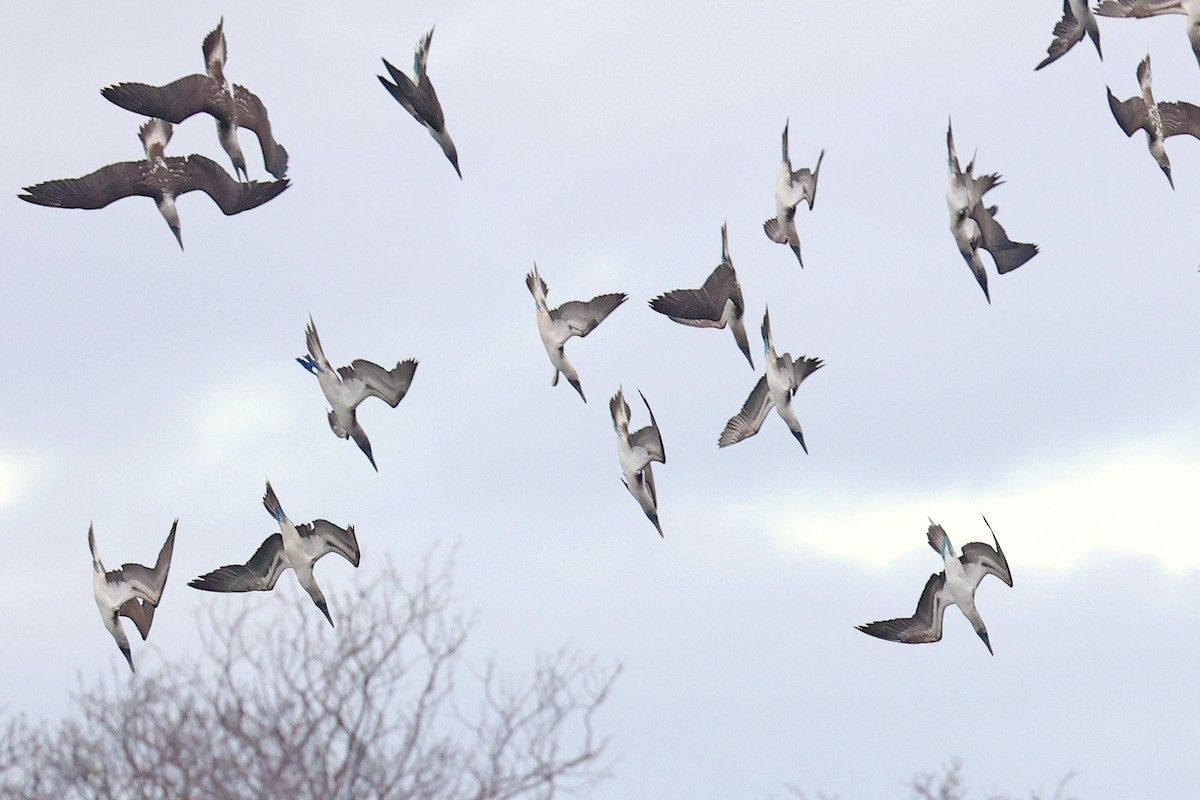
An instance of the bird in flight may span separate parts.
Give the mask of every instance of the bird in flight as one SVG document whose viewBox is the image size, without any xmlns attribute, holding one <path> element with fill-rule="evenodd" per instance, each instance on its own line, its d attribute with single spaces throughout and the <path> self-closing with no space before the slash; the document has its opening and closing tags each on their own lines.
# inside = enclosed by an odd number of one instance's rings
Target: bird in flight
<svg viewBox="0 0 1200 800">
<path fill-rule="evenodd" d="M 803 263 L 798 235 L 795 225 L 796 208 L 801 201 L 807 202 L 809 209 L 813 207 L 821 163 L 825 154 L 822 148 L 815 168 L 810 170 L 806 167 L 794 172 L 791 167 L 788 142 L 788 129 L 791 120 L 787 120 L 782 136 L 782 159 L 775 189 L 776 215 L 763 223 L 764 233 L 774 242 L 788 245 L 796 256 L 802 269 Z"/>
<path fill-rule="evenodd" d="M 618 456 L 622 471 L 622 482 L 662 537 L 663 534 L 658 515 L 657 495 L 651 465 L 653 461 L 665 464 L 665 448 L 653 412 L 643 394 L 638 390 L 650 416 L 650 424 L 630 434 L 629 427 L 631 411 L 623 395 L 622 388 L 610 400 L 610 411 L 614 429 L 618 438 Z"/>
<path fill-rule="evenodd" d="M 557 386 L 560 372 L 586 402 L 578 374 L 565 355 L 564 347 L 567 340 L 574 336 L 584 337 L 594 330 L 607 316 L 628 298 L 624 293 L 613 293 L 597 296 L 586 302 L 578 301 L 569 301 L 554 309 L 550 309 L 546 300 L 549 288 L 541 277 L 535 262 L 532 271 L 526 275 L 526 284 L 535 301 L 538 330 L 548 355 L 555 369 L 552 386 Z"/>
<path fill-rule="evenodd" d="M 264 507 L 278 523 L 280 531 L 269 536 L 245 564 L 227 565 L 191 580 L 188 585 L 199 590 L 228 593 L 272 590 L 283 571 L 289 568 L 293 569 L 299 583 L 332 626 L 333 622 L 324 596 L 316 582 L 312 567 L 318 560 L 329 553 L 338 553 L 357 568 L 360 561 L 360 552 L 353 525 L 343 528 L 325 519 L 317 519 L 309 523 L 294 524 L 284 513 L 269 480 L 263 499 Z"/>
<path fill-rule="evenodd" d="M 727 227 L 724 223 L 721 228 L 722 242 L 722 260 L 704 282 L 700 289 L 681 289 L 670 291 L 650 301 L 650 307 L 655 311 L 665 315 L 675 322 L 693 327 L 724 328 L 728 325 L 738 347 L 744 355 L 752 368 L 754 367 L 744 323 L 745 305 L 741 289 L 728 249 Z"/>
<path fill-rule="evenodd" d="M 1200 107 L 1187 102 L 1157 102 L 1152 93 L 1151 56 L 1147 55 L 1139 64 L 1136 71 L 1142 95 L 1120 101 L 1107 89 L 1108 102 L 1113 115 L 1124 132 L 1130 137 L 1138 130 L 1145 131 L 1148 149 L 1174 190 L 1170 161 L 1165 148 L 1165 139 L 1171 136 L 1187 134 L 1200 139 Z"/>
<path fill-rule="evenodd" d="M 765 312 L 761 328 L 767 372 L 758 381 L 739 413 L 729 420 L 719 438 L 719 448 L 735 444 L 758 433 L 770 410 L 775 408 L 803 449 L 808 452 L 801 427 L 792 404 L 795 393 L 804 379 L 824 365 L 820 359 L 802 356 L 794 361 L 788 352 L 780 356 L 776 354 L 772 338 L 768 308 Z"/>
<path fill-rule="evenodd" d="M 238 176 L 244 179 L 248 178 L 246 163 L 237 136 L 239 126 L 253 131 L 259 140 L 266 169 L 277 179 L 285 178 L 288 164 L 288 153 L 274 139 L 266 108 L 259 98 L 243 86 L 230 83 L 224 73 L 227 50 L 222 18 L 217 27 L 206 36 L 202 44 L 207 74 L 192 74 L 162 86 L 131 82 L 121 83 L 101 89 L 102 95 L 111 102 L 132 112 L 162 119 L 177 124 L 198 113 L 207 113 L 215 119 L 220 144 L 229 156 Z"/>
<path fill-rule="evenodd" d="M 413 379 L 418 362 L 412 358 L 398 363 L 390 371 L 370 361 L 356 359 L 348 366 L 334 369 L 324 353 L 311 315 L 306 331 L 307 354 L 295 360 L 317 377 L 320 386 L 331 408 L 327 415 L 330 427 L 339 438 L 353 440 L 378 472 L 370 441 L 358 420 L 356 410 L 359 404 L 368 397 L 378 397 L 394 409 L 407 393 Z"/>
<path fill-rule="evenodd" d="M 991 253 L 999 274 L 1004 274 L 1019 267 L 1039 252 L 1038 245 L 1010 241 L 1002 226 L 995 219 L 999 207 L 984 205 L 982 200 L 985 194 L 1003 182 L 998 174 L 974 175 L 974 157 L 963 170 L 959 165 L 951 125 L 948 124 L 947 139 L 949 172 L 946 196 L 950 219 L 950 228 L 960 253 L 972 272 L 990 304 L 987 276 L 979 251 L 983 249 Z"/>
<path fill-rule="evenodd" d="M 138 131 L 147 157 L 142 161 L 113 163 L 80 178 L 55 180 L 25 187 L 19 198 L 29 203 L 58 208 L 98 209 L 124 197 L 144 196 L 152 199 L 183 250 L 181 227 L 175 200 L 181 195 L 198 189 L 208 195 L 227 216 L 260 206 L 289 188 L 288 180 L 243 183 L 236 180 L 215 162 L 203 156 L 194 154 L 187 157 L 166 157 L 163 150 L 173 134 L 171 124 L 158 118 L 145 122 Z"/>
<path fill-rule="evenodd" d="M 153 568 L 134 563 L 127 563 L 114 570 L 106 570 L 98 552 L 93 526 L 89 525 L 88 540 L 93 566 L 93 595 L 104 623 L 130 667 L 135 672 L 128 639 L 118 617 L 124 616 L 132 620 L 144 641 L 148 636 L 169 572 L 178 520 L 174 521 Z"/>
<path fill-rule="evenodd" d="M 412 79 L 384 59 L 383 63 L 391 78 L 391 82 L 383 76 L 377 76 L 383 86 L 401 106 L 423 125 L 440 147 L 461 180 L 462 175 L 455 146 L 446 128 L 443 110 L 427 71 L 427 57 L 433 33 L 432 27 L 420 40 L 415 50 Z"/>
<path fill-rule="evenodd" d="M 983 578 L 990 574 L 995 576 L 1011 587 L 1013 580 L 1009 565 L 990 525 L 984 516 L 984 521 L 992 535 L 996 547 L 980 542 L 969 542 L 962 547 L 961 555 L 957 555 L 945 530 L 931 520 L 927 532 L 929 544 L 944 560 L 944 571 L 930 575 L 912 617 L 872 622 L 856 627 L 863 632 L 881 639 L 904 643 L 926 643 L 939 641 L 942 637 L 944 612 L 948 605 L 957 605 L 970 622 L 990 653 L 994 655 L 986 627 L 975 605 L 975 594 Z"/>
</svg>

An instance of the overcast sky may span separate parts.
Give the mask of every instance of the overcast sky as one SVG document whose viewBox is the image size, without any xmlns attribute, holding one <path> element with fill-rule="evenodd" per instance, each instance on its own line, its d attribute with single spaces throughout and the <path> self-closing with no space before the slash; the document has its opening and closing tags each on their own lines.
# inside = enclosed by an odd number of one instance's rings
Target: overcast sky
<svg viewBox="0 0 1200 800">
<path fill-rule="evenodd" d="M 1200 101 L 1200 75 L 1180 17 L 1101 21 L 1103 63 L 1088 40 L 1037 74 L 1062 6 L 1057 0 L 871 5 L 872 17 L 843 2 L 484 3 L 258 3 L 235 9 L 205 1 L 181 5 L 23 4 L 11 14 L 0 63 L 8 112 L 0 129 L 5 283 L 0 302 L 7 379 L 0 397 L 0 595 L 6 608 L 0 702 L 41 715 L 61 712 L 73 687 L 125 666 L 93 607 L 86 530 L 92 520 L 106 562 L 152 561 L 174 517 L 181 520 L 171 577 L 149 645 L 133 643 L 140 665 L 191 648 L 197 611 L 213 603 L 277 604 L 275 596 L 219 597 L 186 588 L 187 578 L 248 557 L 273 527 L 259 500 L 268 476 L 291 518 L 355 523 L 367 572 L 386 554 L 414 566 L 433 545 L 459 543 L 456 581 L 465 606 L 480 609 L 474 651 L 518 670 L 563 642 L 627 665 L 603 718 L 621 761 L 595 798 L 764 798 L 784 781 L 850 798 L 900 796 L 906 778 L 959 755 L 972 783 L 986 789 L 1050 788 L 1069 770 L 1081 798 L 1194 797 L 1200 650 L 1200 305 L 1200 141 L 1171 138 L 1173 192 L 1138 135 L 1127 140 L 1105 102 L 1105 83 L 1122 99 L 1137 93 L 1136 63 L 1150 52 L 1157 99 Z M 230 78 L 259 94 L 290 157 L 291 189 L 262 208 L 228 218 L 198 192 L 180 199 L 184 253 L 149 200 L 128 198 L 100 211 L 58 211 L 18 202 L 20 187 L 142 157 L 136 116 L 103 100 L 99 88 L 119 81 L 167 82 L 204 68 L 199 43 L 224 13 Z M 756 437 L 721 451 L 715 442 L 757 380 L 727 333 L 684 328 L 650 311 L 645 302 L 668 289 L 698 286 L 718 262 L 723 221 L 747 303 L 752 343 L 768 302 L 777 349 L 826 361 L 796 395 L 809 456 L 773 414 Z M 1009 558 L 1016 586 L 986 580 L 977 598 L 997 655 L 990 657 L 958 610 L 949 609 L 942 643 L 907 647 L 859 634 L 856 623 L 909 614 L 938 560 L 925 543 L 927 516 L 944 525 L 955 545 L 986 537 L 985 513 Z M 1012 239 L 1040 244 L 1041 254 L 1013 273 L 991 277 L 990 307 L 955 248 L 947 223 L 945 130 L 951 115 L 960 157 L 1006 180 L 988 196 Z M 329 431 L 317 380 L 296 365 L 310 313 L 332 362 L 420 360 L 412 390 L 396 410 L 370 400 L 359 409 L 380 470 Z M 606 399 L 620 386 L 652 403 L 670 456 L 656 471 L 663 541 L 622 486 Z M 523 278 L 536 259 L 553 304 L 621 290 L 631 298 L 587 338 L 567 344 L 590 402 L 552 378 Z M 436 22 L 428 65 L 460 156 L 461 182 L 430 136 L 379 87 L 380 56 L 407 70 L 416 40 Z M 812 166 L 826 149 L 815 208 L 796 215 L 807 268 L 761 232 L 773 204 L 781 128 L 790 117 L 793 167 Z M 202 153 L 230 168 L 208 118 L 178 125 L 168 154 Z M 350 565 L 330 558 L 316 572 L 327 593 L 352 580 Z M 251 178 L 267 178 L 254 136 L 241 133 Z"/>
</svg>

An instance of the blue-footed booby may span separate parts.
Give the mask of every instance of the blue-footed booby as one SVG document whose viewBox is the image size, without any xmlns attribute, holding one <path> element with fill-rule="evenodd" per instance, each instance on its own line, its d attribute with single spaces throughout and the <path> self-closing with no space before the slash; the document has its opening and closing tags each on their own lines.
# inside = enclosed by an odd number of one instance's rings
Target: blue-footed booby
<svg viewBox="0 0 1200 800">
<path fill-rule="evenodd" d="M 1145 132 L 1149 151 L 1174 189 L 1170 162 L 1165 147 L 1165 138 L 1184 133 L 1200 139 L 1200 107 L 1186 102 L 1157 102 L 1152 93 L 1151 56 L 1147 55 L 1139 64 L 1136 72 L 1142 94 L 1121 102 L 1107 88 L 1107 96 L 1111 111 L 1124 132 L 1130 137 L 1139 129 Z"/>
<path fill-rule="evenodd" d="M 737 443 L 758 433 L 770 410 L 773 406 L 804 450 L 808 452 L 801 427 L 792 404 L 793 397 L 804 379 L 824 365 L 819 358 L 802 356 L 794 361 L 788 352 L 780 356 L 776 355 L 771 332 L 768 308 L 765 312 L 761 328 L 766 366 L 766 374 L 760 378 L 739 413 L 729 420 L 719 438 L 719 447 L 725 447 Z"/>
<path fill-rule="evenodd" d="M 882 639 L 904 643 L 925 643 L 939 641 L 942 637 L 943 618 L 946 606 L 957 604 L 989 651 L 993 653 L 986 627 L 975 605 L 975 593 L 984 577 L 990 573 L 1011 587 L 1013 580 L 1009 565 L 990 525 L 984 516 L 984 521 L 992 535 L 995 547 L 979 542 L 963 544 L 961 555 L 957 555 L 943 527 L 931 521 L 927 531 L 928 543 L 943 559 L 945 566 L 943 571 L 930 576 L 919 600 L 917 608 L 912 617 L 873 622 L 857 626 L 863 632 Z"/>
<path fill-rule="evenodd" d="M 787 120 L 782 136 L 782 159 L 775 187 L 776 216 L 763 222 L 764 233 L 774 242 L 789 245 L 803 268 L 800 243 L 794 220 L 797 206 L 802 201 L 806 201 L 810 210 L 813 206 L 820 168 L 824 153 L 822 148 L 815 168 L 811 171 L 806 167 L 794 172 L 791 167 L 788 142 L 788 129 L 791 120 Z"/>
<path fill-rule="evenodd" d="M 133 621 L 143 640 L 147 637 L 168 576 L 178 520 L 175 520 L 158 556 L 153 568 L 134 563 L 127 563 L 114 570 L 106 570 L 98 553 L 93 526 L 89 525 L 88 540 L 93 566 L 93 595 L 105 625 L 133 672 L 134 666 L 128 639 L 119 621 L 121 615 Z"/>
<path fill-rule="evenodd" d="M 573 336 L 585 337 L 592 331 L 615 309 L 628 298 L 624 293 L 613 293 L 597 296 L 586 302 L 578 301 L 569 301 L 554 309 L 550 309 L 547 304 L 548 287 L 542 278 L 535 263 L 532 271 L 526 275 L 526 284 L 535 301 L 538 329 L 545 348 L 555 370 L 552 385 L 557 385 L 560 373 L 564 375 L 586 403 L 586 397 L 582 389 L 577 372 L 567 359 L 564 350 L 565 342 Z"/>
<path fill-rule="evenodd" d="M 237 128 L 242 127 L 253 131 L 258 136 L 266 168 L 275 178 L 282 179 L 287 173 L 288 157 L 286 150 L 274 140 L 266 108 L 259 98 L 243 86 L 230 83 L 223 73 L 227 50 L 222 18 L 217 27 L 206 36 L 202 44 L 207 74 L 193 74 L 162 86 L 153 86 L 142 83 L 126 82 L 101 89 L 102 95 L 116 105 L 136 113 L 164 119 L 177 124 L 197 113 L 206 113 L 215 118 L 220 144 L 229 156 L 239 177 L 248 178 L 245 160 L 237 136 Z"/>
<path fill-rule="evenodd" d="M 663 532 L 659 522 L 656 490 L 651 465 L 652 460 L 665 464 L 665 448 L 653 412 L 643 394 L 638 390 L 650 416 L 650 424 L 633 433 L 629 432 L 630 409 L 623 395 L 623 389 L 619 388 L 618 392 L 610 399 L 610 411 L 614 429 L 618 438 L 618 457 L 622 472 L 622 482 L 662 537 Z"/>
<path fill-rule="evenodd" d="M 392 80 L 377 76 L 383 86 L 401 106 L 423 125 L 441 148 L 461 179 L 462 175 L 455 146 L 446 128 L 443 111 L 435 90 L 427 73 L 427 57 L 434 29 L 432 27 L 419 41 L 414 54 L 412 79 L 384 59 L 382 61 Z"/>
<path fill-rule="evenodd" d="M 949 172 L 946 197 L 950 218 L 950 229 L 960 253 L 973 273 L 989 304 L 990 296 L 986 274 L 979 250 L 987 250 L 993 257 L 999 274 L 1004 274 L 1019 267 L 1039 252 L 1038 245 L 1010 241 L 1002 226 L 994 219 L 999 209 L 995 206 L 985 206 L 982 200 L 986 193 L 1003 182 L 997 173 L 974 176 L 974 156 L 964 171 L 959 165 L 951 126 L 948 122 L 947 139 Z"/>
<path fill-rule="evenodd" d="M 224 566 L 190 581 L 189 586 L 206 591 L 227 592 L 271 591 L 284 569 L 293 569 L 300 584 L 332 626 L 333 622 L 324 596 L 314 579 L 313 566 L 323 556 L 333 552 L 341 555 L 356 568 L 360 562 L 360 552 L 353 526 L 342 528 L 324 519 L 316 519 L 310 523 L 294 524 L 284 512 L 268 480 L 263 500 L 264 507 L 279 524 L 280 532 L 272 534 L 260 546 L 247 563 Z"/>
<path fill-rule="evenodd" d="M 1092 40 L 1099 56 L 1103 59 L 1097 22 L 1087 0 L 1063 0 L 1063 18 L 1056 24 L 1053 31 L 1054 38 L 1048 48 L 1048 56 L 1035 67 L 1036 72 L 1061 57 L 1086 35 Z"/>
<path fill-rule="evenodd" d="M 1187 16 L 1187 35 L 1197 62 L 1200 63 L 1200 0 L 1102 0 L 1094 10 L 1097 15 L 1113 18 L 1143 18 L 1168 14 L 1179 14 Z"/>
<path fill-rule="evenodd" d="M 390 371 L 370 361 L 356 359 L 348 366 L 334 369 L 324 353 L 311 315 L 306 331 L 307 354 L 296 361 L 317 376 L 321 388 L 331 408 L 327 415 L 330 427 L 339 438 L 353 440 L 366 456 L 374 468 L 378 471 L 369 439 L 357 419 L 356 410 L 359 404 L 368 397 L 377 397 L 395 408 L 405 395 L 410 387 L 418 362 L 412 358 L 399 362 Z"/>
<path fill-rule="evenodd" d="M 651 308 L 678 323 L 694 327 L 725 328 L 728 324 L 737 345 L 753 368 L 753 364 L 744 323 L 745 302 L 728 249 L 727 227 L 724 223 L 721 228 L 722 242 L 722 261 L 707 278 L 700 289 L 681 289 L 670 291 L 650 301 Z"/>
<path fill-rule="evenodd" d="M 153 199 L 182 249 L 181 227 L 176 202 L 177 196 L 196 190 L 204 191 L 227 216 L 260 206 L 288 188 L 288 180 L 240 183 L 217 164 L 204 156 L 166 157 L 163 151 L 172 134 L 171 124 L 157 118 L 146 121 L 138 131 L 147 157 L 142 161 L 113 163 L 81 178 L 54 180 L 26 187 L 18 198 L 33 204 L 59 208 L 98 209 L 124 197 L 143 196 Z"/>
</svg>

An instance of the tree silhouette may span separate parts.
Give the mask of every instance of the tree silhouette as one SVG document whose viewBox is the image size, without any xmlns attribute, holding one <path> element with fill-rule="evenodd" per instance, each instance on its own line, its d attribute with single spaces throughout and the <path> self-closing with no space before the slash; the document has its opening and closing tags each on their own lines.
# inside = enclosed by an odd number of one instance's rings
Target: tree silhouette
<svg viewBox="0 0 1200 800">
<path fill-rule="evenodd" d="M 453 593 L 450 558 L 434 570 L 428 560 L 415 579 L 406 580 L 390 562 L 336 599 L 340 619 L 334 632 L 313 616 L 307 597 L 260 604 L 213 603 L 199 621 L 204 654 L 80 688 L 66 717 L 34 726 L 24 715 L 9 716 L 0 730 L 0 796 L 17 800 L 145 798 L 223 800 L 386 799 L 423 800 L 549 800 L 561 794 L 583 793 L 607 777 L 606 738 L 595 733 L 593 717 L 610 692 L 621 667 L 605 667 L 566 649 L 538 659 L 531 673 L 509 678 L 491 661 L 479 670 L 464 670 L 462 650 L 474 623 L 459 612 Z"/>
</svg>

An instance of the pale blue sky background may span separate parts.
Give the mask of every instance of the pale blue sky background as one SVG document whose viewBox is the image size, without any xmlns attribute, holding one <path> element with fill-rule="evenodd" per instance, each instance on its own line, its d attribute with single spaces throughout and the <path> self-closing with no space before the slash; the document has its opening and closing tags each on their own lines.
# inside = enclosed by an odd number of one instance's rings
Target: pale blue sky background
<svg viewBox="0 0 1200 800">
<path fill-rule="evenodd" d="M 276 596 L 218 597 L 187 589 L 185 579 L 250 555 L 272 526 L 259 501 L 268 476 L 290 516 L 356 524 L 366 572 L 386 553 L 414 565 L 433 544 L 459 542 L 456 577 L 465 605 L 480 609 L 474 651 L 517 669 L 564 642 L 627 665 L 603 718 L 621 761 L 596 798 L 764 798 L 784 781 L 849 798 L 899 796 L 909 775 L 960 755 L 973 783 L 987 789 L 1049 788 L 1070 769 L 1081 798 L 1195 797 L 1200 591 L 1200 273 L 1200 141 L 1172 138 L 1173 193 L 1143 144 L 1122 134 L 1105 103 L 1105 83 L 1122 99 L 1136 92 L 1135 64 L 1151 52 L 1157 98 L 1200 102 L 1200 75 L 1179 17 L 1101 21 L 1104 63 L 1087 41 L 1038 74 L 1060 2 L 879 5 L 871 18 L 843 3 L 390 3 L 161 6 L 26 5 L 12 15 L 0 61 L 9 113 L 0 131 L 5 285 L 0 304 L 8 376 L 0 400 L 0 596 L 6 608 L 0 703 L 55 714 L 78 682 L 125 667 L 94 611 L 85 533 L 91 519 L 108 562 L 152 560 L 173 518 L 181 519 L 171 580 L 139 665 L 192 646 L 195 611 L 215 602 L 277 604 Z M 228 219 L 198 193 L 180 200 L 184 254 L 149 200 L 126 199 L 101 211 L 52 211 L 16 201 L 20 187 L 141 157 L 137 117 L 103 100 L 99 88 L 123 80 L 163 83 L 203 68 L 199 42 L 225 13 L 229 75 L 261 96 L 290 158 L 291 190 L 262 208 Z M 668 289 L 698 285 L 718 261 L 723 220 L 755 330 L 768 301 L 778 347 L 827 361 L 796 397 L 809 457 L 772 416 L 755 439 L 718 451 L 716 437 L 757 380 L 726 333 L 688 330 L 649 311 L 645 301 Z M 895 646 L 857 633 L 854 624 L 909 613 L 937 559 L 925 543 L 926 516 L 943 523 L 956 544 L 986 536 L 985 512 L 1011 561 L 1015 588 L 988 580 L 978 597 L 997 654 L 991 658 L 955 609 L 937 646 Z M 1007 180 L 989 196 L 1013 240 L 1038 242 L 1043 252 L 1015 273 L 992 277 L 990 308 L 953 245 L 944 204 L 946 118 L 952 114 L 960 156 Z M 329 431 L 317 382 L 295 364 L 311 312 L 331 361 L 420 359 L 413 388 L 399 408 L 361 407 L 381 472 Z M 621 486 L 606 398 L 619 387 L 644 390 L 660 422 L 670 461 L 656 470 L 664 541 Z M 617 290 L 631 296 L 592 336 L 568 345 L 590 403 L 551 379 L 523 278 L 536 258 L 555 304 Z M 377 84 L 381 56 L 407 68 L 416 39 L 437 22 L 429 66 L 460 154 L 461 183 L 430 137 Z M 807 268 L 765 237 L 783 123 L 789 118 L 795 167 L 827 150 L 815 210 L 797 215 Z M 209 118 L 177 126 L 169 154 L 202 153 L 227 166 Z M 329 592 L 352 578 L 345 562 L 322 561 L 317 575 Z M 266 177 L 254 138 L 242 133 L 251 177 Z"/>
</svg>

